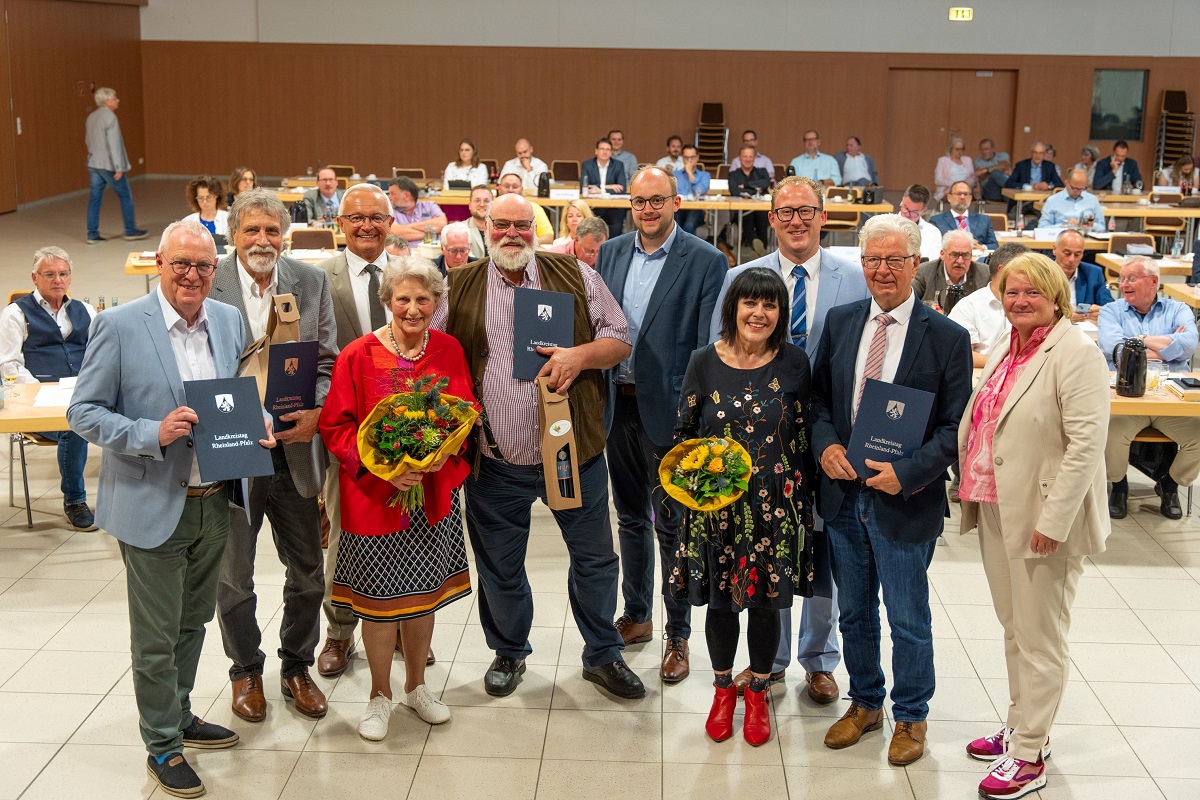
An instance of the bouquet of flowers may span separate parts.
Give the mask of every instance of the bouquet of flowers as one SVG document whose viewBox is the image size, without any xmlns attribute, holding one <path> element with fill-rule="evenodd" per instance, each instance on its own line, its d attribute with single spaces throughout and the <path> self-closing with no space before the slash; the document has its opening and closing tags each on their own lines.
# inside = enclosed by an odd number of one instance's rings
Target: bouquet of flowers
<svg viewBox="0 0 1200 800">
<path fill-rule="evenodd" d="M 718 437 L 682 441 L 665 455 L 659 467 L 660 482 L 667 493 L 689 509 L 702 512 L 715 511 L 736 501 L 746 491 L 751 470 L 749 454 L 741 445 L 731 439 Z"/>
<path fill-rule="evenodd" d="M 359 456 L 364 467 L 376 476 L 389 481 L 411 469 L 426 469 L 444 456 L 457 454 L 480 413 L 473 403 L 442 392 L 449 384 L 448 378 L 425 374 L 412 380 L 409 391 L 396 393 L 382 399 L 359 427 L 357 440 Z M 398 504 L 410 512 L 424 501 L 422 484 L 418 482 L 407 490 L 396 492 L 389 504 L 394 507 Z"/>
</svg>

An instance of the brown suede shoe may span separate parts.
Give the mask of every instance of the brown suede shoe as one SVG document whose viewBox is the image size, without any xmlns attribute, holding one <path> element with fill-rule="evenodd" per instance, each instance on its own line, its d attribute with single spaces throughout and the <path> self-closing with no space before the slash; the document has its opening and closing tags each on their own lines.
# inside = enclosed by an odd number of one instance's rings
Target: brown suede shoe
<svg viewBox="0 0 1200 800">
<path fill-rule="evenodd" d="M 896 722 L 892 739 L 888 751 L 888 762 L 895 766 L 906 766 L 923 757 L 927 728 L 927 721 L 913 722 Z"/>
<path fill-rule="evenodd" d="M 617 630 L 621 635 L 626 646 L 650 641 L 653 637 L 653 625 L 651 619 L 641 623 L 635 622 L 627 616 L 621 616 L 614 624 Z"/>
<path fill-rule="evenodd" d="M 821 704 L 828 704 L 838 700 L 840 693 L 836 680 L 830 672 L 823 671 L 812 673 L 806 673 L 807 693 L 814 702 Z"/>
<path fill-rule="evenodd" d="M 854 700 L 842 718 L 833 724 L 827 732 L 823 744 L 832 749 L 841 749 L 856 744 L 864 733 L 880 729 L 883 724 L 883 710 L 879 709 L 871 711 L 863 708 Z"/>
<path fill-rule="evenodd" d="M 753 678 L 753 674 L 750 668 L 748 667 L 736 675 L 733 681 L 739 696 L 743 696 L 745 690 L 750 684 Z M 781 682 L 785 679 L 786 669 L 770 674 L 769 683 L 773 685 L 777 683 Z"/>
<path fill-rule="evenodd" d="M 660 669 L 660 677 L 665 683 L 672 684 L 677 683 L 687 678 L 690 673 L 689 658 L 689 647 L 687 639 L 680 637 L 671 637 L 666 639 L 666 643 Z"/>
<path fill-rule="evenodd" d="M 284 696 L 294 701 L 297 711 L 306 716 L 317 719 L 324 717 L 328 710 L 325 696 L 318 686 L 313 682 L 306 668 L 281 682 L 281 691 Z"/>
<path fill-rule="evenodd" d="M 350 657 L 354 650 L 354 640 L 353 636 L 343 639 L 327 638 L 324 648 L 317 658 L 317 672 L 324 677 L 330 678 L 339 676 L 345 671 Z"/>
<path fill-rule="evenodd" d="M 265 719 L 266 711 L 266 703 L 263 691 L 262 675 L 258 674 L 252 674 L 232 682 L 232 710 L 239 717 L 249 722 L 260 722 Z"/>
</svg>

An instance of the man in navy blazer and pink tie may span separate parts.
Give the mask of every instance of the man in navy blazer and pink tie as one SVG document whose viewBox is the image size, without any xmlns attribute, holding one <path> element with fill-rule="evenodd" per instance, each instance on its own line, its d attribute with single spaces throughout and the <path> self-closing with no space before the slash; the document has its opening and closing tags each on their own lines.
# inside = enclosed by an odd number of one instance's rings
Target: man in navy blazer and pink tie
<svg viewBox="0 0 1200 800">
<path fill-rule="evenodd" d="M 998 243 L 991 220 L 986 214 L 970 214 L 969 207 L 972 198 L 970 186 L 964 181 L 953 183 L 945 197 L 950 205 L 950 210 L 933 216 L 928 220 L 944 234 L 956 229 L 969 231 L 977 244 L 991 250 L 997 249 Z"/>
</svg>

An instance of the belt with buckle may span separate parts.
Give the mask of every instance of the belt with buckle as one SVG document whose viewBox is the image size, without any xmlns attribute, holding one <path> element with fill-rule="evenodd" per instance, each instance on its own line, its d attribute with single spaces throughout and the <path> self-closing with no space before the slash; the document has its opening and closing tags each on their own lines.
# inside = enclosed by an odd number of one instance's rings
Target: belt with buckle
<svg viewBox="0 0 1200 800">
<path fill-rule="evenodd" d="M 617 390 L 619 394 L 627 396 L 636 396 L 636 388 L 634 384 L 617 384 Z"/>
<path fill-rule="evenodd" d="M 187 498 L 206 498 L 222 490 L 225 485 L 225 481 L 215 483 L 204 486 L 189 486 L 187 489 Z"/>
</svg>

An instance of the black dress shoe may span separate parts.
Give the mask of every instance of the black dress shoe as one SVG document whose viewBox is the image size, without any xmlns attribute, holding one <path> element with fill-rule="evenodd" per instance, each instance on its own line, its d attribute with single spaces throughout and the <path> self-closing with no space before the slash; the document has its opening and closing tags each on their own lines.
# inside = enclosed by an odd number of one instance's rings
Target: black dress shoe
<svg viewBox="0 0 1200 800">
<path fill-rule="evenodd" d="M 147 770 L 150 775 L 166 793 L 178 797 L 186 798 L 199 797 L 206 792 L 199 777 L 188 763 L 182 754 L 172 753 L 160 764 L 154 755 L 149 755 L 147 761 Z"/>
<path fill-rule="evenodd" d="M 1123 479 L 1113 483 L 1109 498 L 1109 510 L 1110 518 L 1115 519 L 1124 519 L 1127 515 L 1128 487 L 1127 479 Z"/>
<path fill-rule="evenodd" d="M 1169 519 L 1177 520 L 1182 518 L 1182 509 L 1179 502 L 1177 487 L 1173 482 L 1168 483 L 1165 479 L 1155 483 L 1155 492 L 1161 497 L 1160 510 L 1163 516 Z"/>
<path fill-rule="evenodd" d="M 617 696 L 628 699 L 637 699 L 645 696 L 645 688 L 638 676 L 630 670 L 622 659 L 597 667 L 583 667 L 583 678 L 601 686 Z"/>
<path fill-rule="evenodd" d="M 497 656 L 491 664 L 484 677 L 484 688 L 489 695 L 501 697 L 510 695 L 515 689 L 520 677 L 526 670 L 525 660 L 502 656 Z"/>
</svg>

